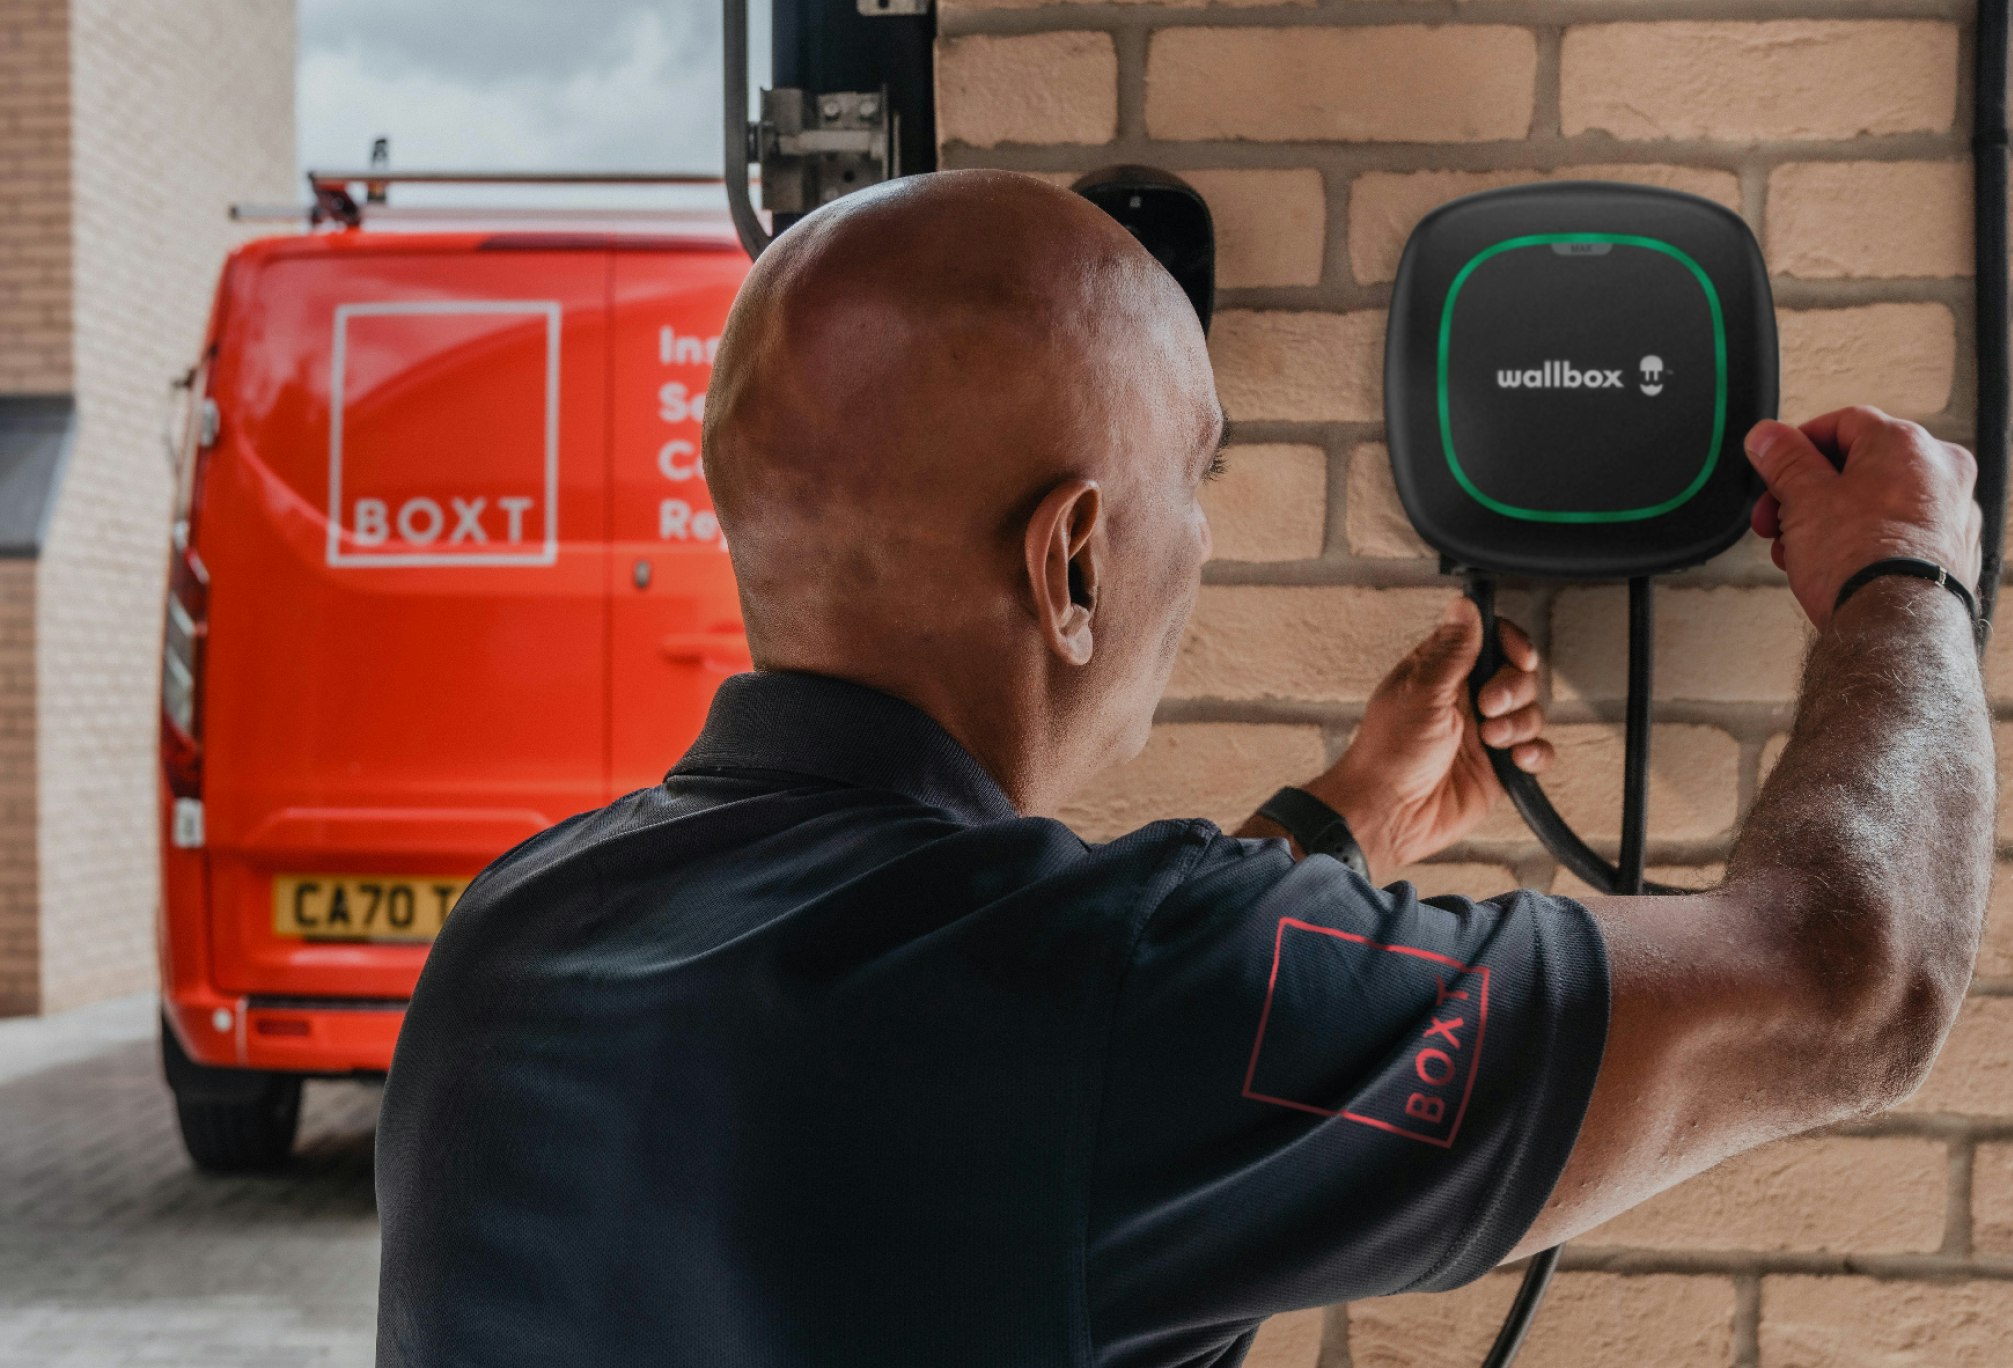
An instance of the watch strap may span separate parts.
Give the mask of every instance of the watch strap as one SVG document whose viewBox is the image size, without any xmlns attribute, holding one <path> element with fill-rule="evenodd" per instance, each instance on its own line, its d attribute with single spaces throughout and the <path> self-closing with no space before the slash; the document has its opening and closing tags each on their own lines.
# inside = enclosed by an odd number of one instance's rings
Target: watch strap
<svg viewBox="0 0 2013 1368">
<path fill-rule="evenodd" d="M 1364 852 L 1341 814 L 1316 796 L 1301 788 L 1288 786 L 1277 790 L 1258 810 L 1258 815 L 1285 829 L 1306 855 L 1324 854 L 1336 859 L 1367 880 L 1369 872 Z"/>
<path fill-rule="evenodd" d="M 1973 589 L 1936 562 L 1915 557 L 1893 557 L 1875 561 L 1859 570 L 1844 582 L 1834 602 L 1833 612 L 1843 607 L 1849 598 L 1868 583 L 1880 577 L 1895 575 L 1919 578 L 1946 588 L 1957 597 L 1975 623 L 1979 617 L 1977 600 Z"/>
</svg>

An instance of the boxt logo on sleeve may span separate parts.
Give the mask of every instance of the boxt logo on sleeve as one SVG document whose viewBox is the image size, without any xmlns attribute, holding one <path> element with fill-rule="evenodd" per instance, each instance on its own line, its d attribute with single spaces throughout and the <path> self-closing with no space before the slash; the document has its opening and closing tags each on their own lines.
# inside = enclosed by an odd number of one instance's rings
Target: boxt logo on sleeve
<svg viewBox="0 0 2013 1368">
<path fill-rule="evenodd" d="M 1555 359 L 1543 361 L 1538 367 L 1499 369 L 1494 373 L 1498 389 L 1622 389 L 1626 387 L 1625 375 L 1627 368 L 1576 367 L 1570 360 Z M 1661 393 L 1670 371 L 1657 356 L 1645 356 L 1639 364 L 1643 382 L 1639 387 L 1644 394 L 1654 396 Z"/>
</svg>

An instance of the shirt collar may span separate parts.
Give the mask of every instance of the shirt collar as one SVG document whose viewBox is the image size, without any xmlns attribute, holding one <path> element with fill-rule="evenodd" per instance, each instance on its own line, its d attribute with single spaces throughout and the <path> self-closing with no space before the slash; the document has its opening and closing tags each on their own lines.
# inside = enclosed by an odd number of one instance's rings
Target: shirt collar
<svg viewBox="0 0 2013 1368">
<path fill-rule="evenodd" d="M 914 705 L 878 690 L 827 676 L 777 671 L 761 671 L 731 676 L 717 690 L 702 732 L 672 771 L 672 775 L 738 770 L 780 771 L 904 794 L 975 823 L 1013 819 L 1019 815 L 993 778 L 940 724 Z"/>
</svg>

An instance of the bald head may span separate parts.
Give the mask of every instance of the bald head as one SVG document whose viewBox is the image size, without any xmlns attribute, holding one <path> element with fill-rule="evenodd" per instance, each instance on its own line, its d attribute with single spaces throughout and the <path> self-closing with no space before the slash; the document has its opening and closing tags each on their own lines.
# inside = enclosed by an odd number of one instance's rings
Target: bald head
<svg viewBox="0 0 2013 1368">
<path fill-rule="evenodd" d="M 1198 321 L 1176 282 L 1115 222 L 1083 198 L 1015 173 L 968 171 L 909 178 L 838 200 L 785 232 L 753 268 L 729 319 L 708 392 L 705 468 L 737 573 L 751 645 L 758 665 L 838 675 L 905 696 L 939 718 L 1006 783 L 1033 758 L 984 753 L 1025 748 L 1009 738 L 973 736 L 968 716 L 1000 713 L 1006 686 L 1033 708 L 1026 725 L 1065 730 L 1072 761 L 1050 754 L 1039 765 L 1091 769 L 1140 740 L 1192 599 L 1206 534 L 1192 494 L 1219 441 L 1221 421 Z M 1050 578 L 1060 583 L 1061 603 L 1043 603 Z"/>
</svg>

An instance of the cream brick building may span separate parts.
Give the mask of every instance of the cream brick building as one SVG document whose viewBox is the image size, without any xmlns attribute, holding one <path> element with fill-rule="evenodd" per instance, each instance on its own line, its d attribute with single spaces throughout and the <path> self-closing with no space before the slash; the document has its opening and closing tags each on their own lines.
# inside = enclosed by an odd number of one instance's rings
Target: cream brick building
<svg viewBox="0 0 2013 1368">
<path fill-rule="evenodd" d="M 171 482 L 162 437 L 171 380 L 193 361 L 223 252 L 245 235 L 226 216 L 231 201 L 293 197 L 295 21 L 293 0 L 0 0 L 0 425 L 43 419 L 60 401 L 29 404 L 19 396 L 69 396 L 67 432 L 50 444 L 18 443 L 0 466 L 6 544 L 0 547 L 0 1014 L 52 1010 L 150 984 L 156 891 L 155 758 L 159 628 Z"/>
<path fill-rule="evenodd" d="M 943 0 L 937 75 L 944 164 L 1070 174 L 1120 161 L 1160 165 L 1189 177 L 1211 203 L 1220 233 L 1217 377 L 1234 425 L 1230 475 L 1211 491 L 1218 552 L 1149 748 L 1066 814 L 1091 835 L 1178 813 L 1241 819 L 1284 774 L 1311 774 L 1342 747 L 1376 678 L 1453 593 L 1399 511 L 1381 438 L 1381 347 L 1390 283 L 1407 233 L 1432 206 L 1473 190 L 1555 175 L 1641 180 L 1709 196 L 1743 213 L 1764 243 L 1780 311 L 1786 416 L 1802 418 L 1849 400 L 1874 402 L 1965 441 L 1974 405 L 1968 155 L 1971 5 L 1943 0 L 1768 0 L 1711 6 L 1594 0 L 1045 3 L 1041 0 Z M 1576 1242 L 1521 1361 L 1535 1368 L 1981 1368 L 2013 1362 L 2013 907 L 2001 893 L 1972 999 L 1929 1086 L 1896 1114 L 1739 1158 Z M 1805 637 L 1781 579 L 1752 542 L 1660 590 L 1651 859 L 1664 880 L 1710 882 L 1787 726 Z M 1534 587 L 1513 610 L 1549 648 L 1548 693 L 1563 756 L 1547 787 L 1580 830 L 1612 843 L 1618 818 L 1624 610 L 1619 589 Z M 1479 1362 L 1515 1287 L 1506 1274 L 1451 1296 L 1400 1298 L 1276 1319 L 1251 1361 L 1269 1368 L 1467 1368 Z M 1516 884 L 1573 887 L 1507 811 L 1437 864 L 1404 872 L 1430 891 L 1495 892 Z M 2013 718 L 2013 634 L 2002 631 L 1988 667 L 2000 717 Z"/>
</svg>

